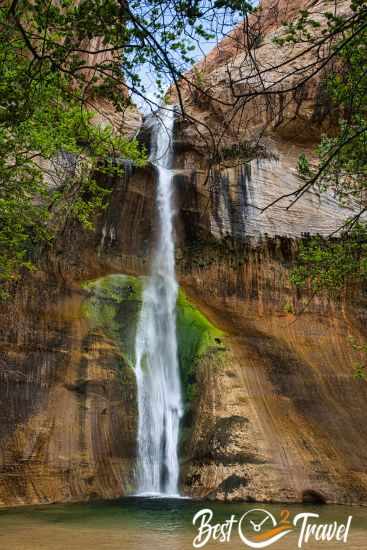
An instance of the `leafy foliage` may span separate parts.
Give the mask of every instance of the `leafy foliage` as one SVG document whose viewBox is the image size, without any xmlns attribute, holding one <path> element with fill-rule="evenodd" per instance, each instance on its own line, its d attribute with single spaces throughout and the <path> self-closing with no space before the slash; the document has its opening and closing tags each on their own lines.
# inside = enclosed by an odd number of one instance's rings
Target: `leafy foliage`
<svg viewBox="0 0 367 550">
<path fill-rule="evenodd" d="M 298 258 L 298 266 L 292 271 L 291 280 L 296 286 L 303 286 L 309 283 L 313 292 L 318 293 L 324 290 L 335 296 L 346 283 L 359 282 L 367 279 L 367 231 L 365 225 L 357 226 L 350 232 L 344 234 L 341 238 L 327 241 L 320 237 L 314 237 L 302 243 Z"/>
<path fill-rule="evenodd" d="M 91 123 L 97 99 L 118 113 L 123 113 L 130 104 L 131 93 L 141 97 L 150 92 L 141 78 L 141 66 L 148 67 L 162 95 L 168 77 L 176 83 L 193 60 L 191 55 L 199 40 L 205 40 L 233 25 L 235 19 L 252 8 L 243 0 L 224 2 L 207 0 L 151 1 L 97 0 L 62 0 L 55 2 L 48 0 L 7 0 L 0 5 L 0 25 L 2 36 L 0 53 L 0 283 L 17 277 L 20 268 L 31 268 L 35 250 L 40 243 L 50 242 L 63 221 L 72 215 L 92 230 L 92 216 L 96 209 L 104 207 L 109 192 L 90 177 L 96 168 L 110 174 L 121 173 L 121 163 L 115 162 L 116 157 L 130 159 L 139 164 L 144 162 L 145 156 L 134 141 L 128 141 L 107 127 L 97 128 Z M 58 158 L 69 165 L 66 178 L 56 186 L 50 179 L 50 167 Z"/>
<path fill-rule="evenodd" d="M 355 371 L 354 375 L 356 379 L 363 380 L 367 380 L 367 344 L 359 342 L 359 341 L 352 337 L 350 337 L 349 342 L 354 352 L 359 356 L 359 360 L 355 364 Z"/>
<path fill-rule="evenodd" d="M 331 191 L 342 206 L 353 208 L 353 214 L 340 229 L 342 236 L 339 241 L 335 241 L 335 233 L 326 241 L 317 238 L 311 239 L 302 246 L 299 258 L 300 264 L 293 274 L 293 282 L 304 287 L 308 281 L 315 292 L 326 290 L 335 293 L 341 290 L 347 282 L 365 280 L 367 272 L 367 228 L 364 214 L 367 210 L 367 35 L 367 0 L 352 0 L 351 5 L 351 12 L 344 17 L 336 16 L 332 11 L 326 11 L 322 14 L 324 21 L 320 39 L 320 21 L 314 19 L 306 9 L 297 20 L 287 25 L 285 34 L 277 41 L 281 43 L 322 43 L 322 47 L 327 49 L 328 75 L 325 81 L 328 97 L 337 120 L 337 128 L 333 135 L 323 135 L 316 151 L 318 162 L 314 163 L 303 154 L 299 157 L 298 172 L 305 182 L 297 193 L 296 199 L 313 186 L 317 187 L 320 192 Z"/>
</svg>

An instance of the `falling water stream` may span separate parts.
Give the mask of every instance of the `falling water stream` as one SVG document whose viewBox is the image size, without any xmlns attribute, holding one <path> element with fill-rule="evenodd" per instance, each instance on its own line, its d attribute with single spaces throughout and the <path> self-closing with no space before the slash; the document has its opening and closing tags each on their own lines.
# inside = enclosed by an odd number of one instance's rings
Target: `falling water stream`
<svg viewBox="0 0 367 550">
<path fill-rule="evenodd" d="M 182 404 L 177 349 L 176 326 L 176 304 L 178 287 L 175 275 L 175 252 L 173 222 L 173 197 L 171 163 L 172 157 L 172 136 L 174 120 L 174 111 L 161 109 L 153 122 L 152 135 L 152 150 L 150 159 L 157 172 L 157 190 L 156 205 L 159 222 L 158 240 L 153 258 L 150 277 L 143 292 L 143 301 L 138 324 L 135 345 L 137 387 L 138 391 L 138 437 L 137 488 L 138 494 L 178 495 L 179 466 L 177 450 L 180 419 L 182 415 Z"/>
</svg>

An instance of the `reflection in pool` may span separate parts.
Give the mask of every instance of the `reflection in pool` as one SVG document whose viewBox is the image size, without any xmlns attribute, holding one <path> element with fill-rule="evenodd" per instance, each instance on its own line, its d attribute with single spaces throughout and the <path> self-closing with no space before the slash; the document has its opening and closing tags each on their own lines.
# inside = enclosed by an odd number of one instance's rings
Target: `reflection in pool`
<svg viewBox="0 0 367 550">
<path fill-rule="evenodd" d="M 242 503 L 224 503 L 193 501 L 186 499 L 131 498 L 116 501 L 85 504 L 55 505 L 0 510 L 0 550 L 190 550 L 194 539 L 197 534 L 197 528 L 192 525 L 193 516 L 203 508 L 210 508 L 213 512 L 213 522 L 224 522 L 234 513 L 239 519 L 245 512 L 255 508 L 263 508 L 279 519 L 283 509 L 287 507 L 292 518 L 296 513 L 308 511 L 320 514 L 319 523 L 346 522 L 349 515 L 353 516 L 351 529 L 347 544 L 335 541 L 329 542 L 319 542 L 311 541 L 303 546 L 308 550 L 324 549 L 334 550 L 339 549 L 356 550 L 367 548 L 367 508 L 342 506 L 290 505 L 265 505 Z M 210 550 L 222 548 L 237 550 L 247 548 L 238 535 L 237 529 L 233 529 L 231 541 L 222 543 L 212 540 L 203 547 Z M 292 533 L 269 547 L 275 550 L 297 550 L 298 533 Z"/>
</svg>

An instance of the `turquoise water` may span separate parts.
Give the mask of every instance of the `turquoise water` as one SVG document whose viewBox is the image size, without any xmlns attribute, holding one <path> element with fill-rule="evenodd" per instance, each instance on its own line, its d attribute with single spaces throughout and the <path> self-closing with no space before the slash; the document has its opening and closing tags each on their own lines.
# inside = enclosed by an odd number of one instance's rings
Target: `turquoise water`
<svg viewBox="0 0 367 550">
<path fill-rule="evenodd" d="M 302 547 L 309 550 L 324 549 L 343 549 L 354 550 L 367 548 L 367 508 L 339 506 L 317 506 L 311 505 L 295 506 L 265 505 L 242 503 L 230 504 L 174 499 L 157 499 L 129 498 L 116 501 L 87 504 L 53 505 L 0 510 L 0 550 L 189 550 L 198 531 L 192 524 L 193 515 L 203 508 L 211 508 L 214 514 L 213 522 L 224 522 L 233 514 L 240 518 L 246 511 L 255 508 L 263 508 L 279 518 L 282 510 L 287 507 L 291 516 L 300 512 L 312 512 L 320 514 L 319 523 L 346 522 L 349 515 L 353 516 L 350 533 L 347 543 L 335 541 L 327 542 L 310 541 Z M 203 547 L 209 550 L 217 550 L 222 547 L 231 550 L 239 550 L 247 547 L 238 536 L 238 532 L 234 529 L 229 542 L 210 541 Z M 277 550 L 296 550 L 298 542 L 298 533 L 293 533 L 268 547 Z M 255 512 L 254 519 L 261 519 L 261 512 Z"/>
</svg>

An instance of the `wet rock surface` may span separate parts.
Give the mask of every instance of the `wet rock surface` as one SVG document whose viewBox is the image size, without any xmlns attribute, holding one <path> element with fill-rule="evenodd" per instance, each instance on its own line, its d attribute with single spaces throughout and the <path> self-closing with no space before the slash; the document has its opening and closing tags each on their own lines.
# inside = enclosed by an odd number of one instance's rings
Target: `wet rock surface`
<svg viewBox="0 0 367 550">
<path fill-rule="evenodd" d="M 293 106 L 286 121 L 269 132 L 266 145 L 270 152 L 258 159 L 242 159 L 239 167 L 216 165 L 211 182 L 207 178 L 209 165 L 203 147 L 189 127 L 177 125 L 176 133 L 175 187 L 176 195 L 176 263 L 179 281 L 195 311 L 183 303 L 181 325 L 190 337 L 181 348 L 186 405 L 181 446 L 181 484 L 183 493 L 197 497 L 254 501 L 367 503 L 367 426 L 365 419 L 367 384 L 354 378 L 356 356 L 348 340 L 349 336 L 360 342 L 366 338 L 366 289 L 349 287 L 337 302 L 320 296 L 310 303 L 310 294 L 294 290 L 288 276 L 304 232 L 327 234 L 346 216 L 331 196 L 322 198 L 315 193 L 306 194 L 293 210 L 286 211 L 282 204 L 260 215 L 258 208 L 297 185 L 296 162 L 302 147 L 294 134 L 308 128 L 303 144 L 311 147 L 323 126 L 312 122 L 318 100 L 316 84 L 311 86 L 292 127 Z M 96 323 L 84 310 L 91 293 L 82 284 L 110 274 L 146 275 L 156 237 L 154 172 L 149 166 L 142 170 L 126 166 L 126 176 L 108 181 L 112 191 L 108 208 L 96 218 L 96 232 L 86 232 L 77 224 L 67 224 L 52 250 L 43 255 L 42 268 L 13 286 L 10 303 L 0 306 L 0 502 L 2 506 L 118 497 L 132 491 L 136 449 L 136 389 L 131 357 L 116 342 L 114 328 L 108 333 L 110 299 L 105 298 L 102 318 Z M 113 319 L 126 341 L 133 339 L 136 308 L 128 284 L 119 298 L 124 305 Z M 220 117 L 187 97 L 188 105 L 215 130 Z M 212 55 L 208 77 L 215 83 L 223 82 L 223 68 Z M 252 113 L 243 129 L 251 130 Z M 193 320 L 196 331 L 187 331 Z M 272 46 L 264 44 L 263 55 Z M 267 28 L 274 30 L 274 20 Z"/>
</svg>

